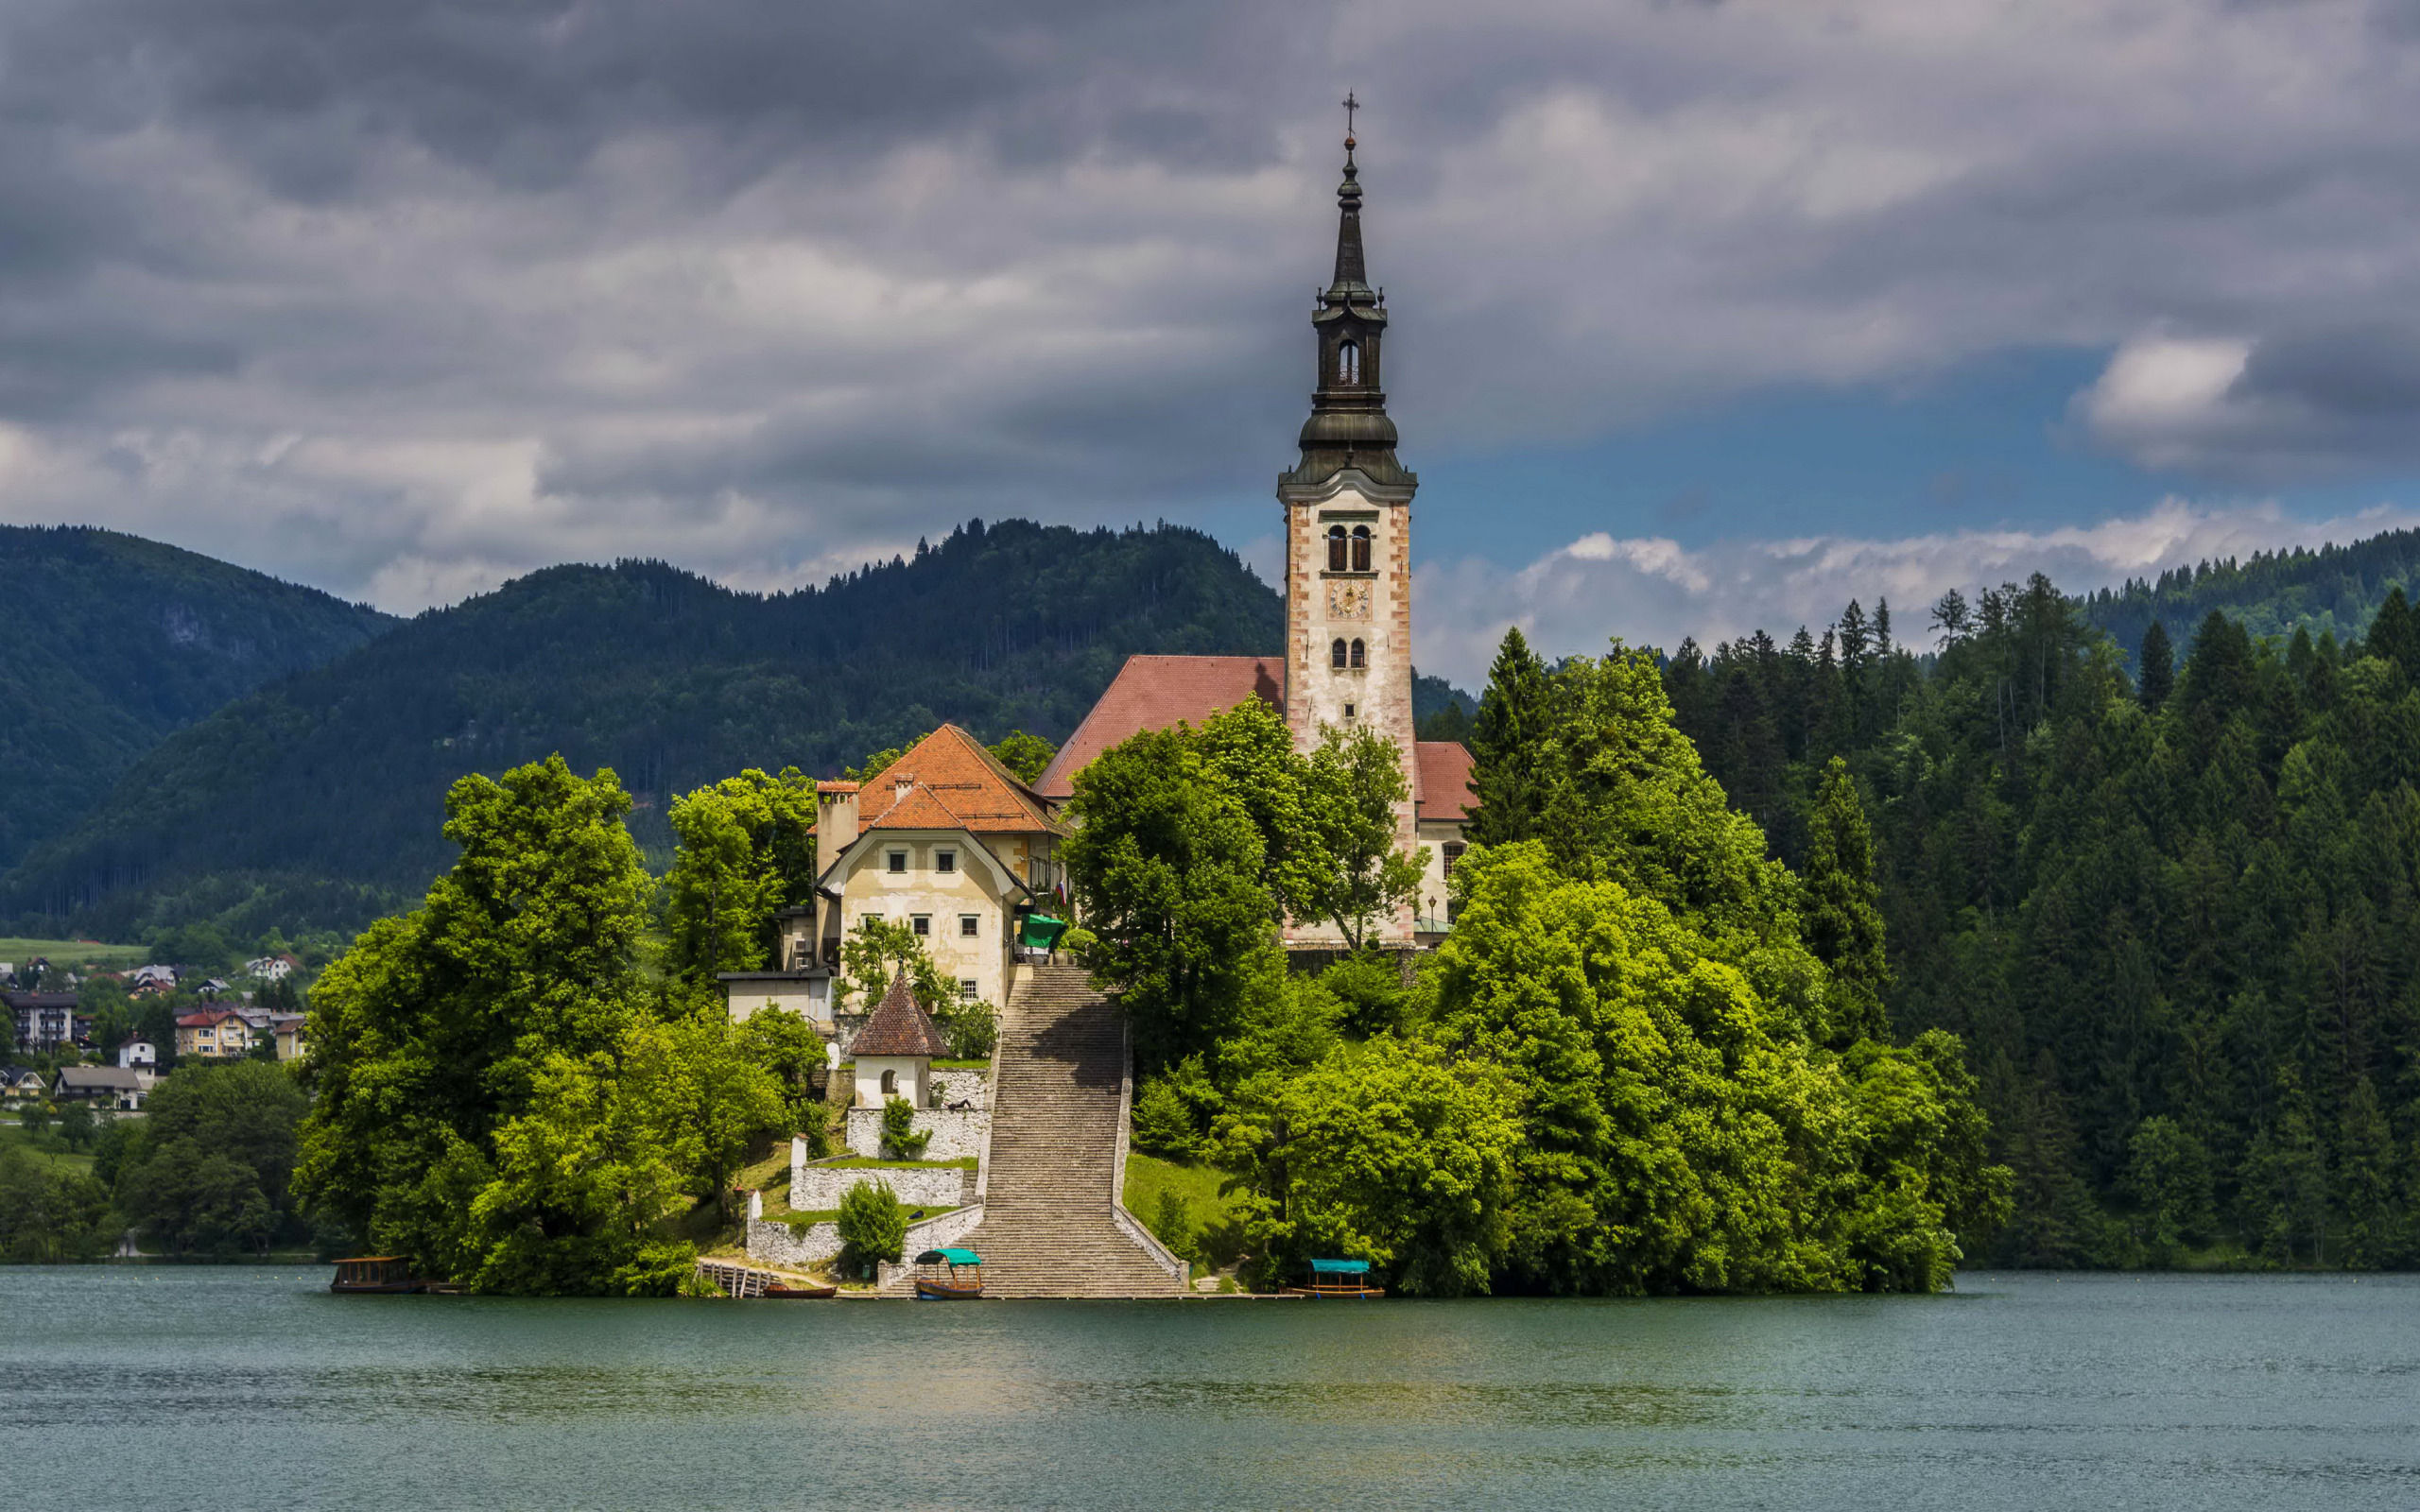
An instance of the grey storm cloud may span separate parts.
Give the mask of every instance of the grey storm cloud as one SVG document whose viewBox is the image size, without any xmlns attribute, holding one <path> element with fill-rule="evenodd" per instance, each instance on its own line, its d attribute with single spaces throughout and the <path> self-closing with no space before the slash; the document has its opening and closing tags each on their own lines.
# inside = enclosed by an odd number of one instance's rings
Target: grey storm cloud
<svg viewBox="0 0 2420 1512">
<path fill-rule="evenodd" d="M 1167 5 L 928 0 L 841 7 L 733 0 L 470 5 L 395 0 L 28 0 L 0 11 L 0 518 L 91 520 L 156 535 L 407 610 L 564 558 L 658 554 L 751 587 L 812 579 L 978 512 L 1131 521 L 1264 495 L 1305 401 L 1307 296 L 1325 272 L 1341 93 L 1361 93 L 1373 266 L 1397 310 L 1391 380 L 1409 461 L 1582 439 L 1772 385 L 1915 381 L 2012 344 L 2111 352 L 2109 371 L 2076 402 L 2081 435 L 2146 463 L 2256 479 L 2336 473 L 2407 455 L 2417 395 L 2411 335 L 2386 317 L 2420 306 L 2420 122 L 2405 99 L 2420 44 L 2411 7 L 2175 0 L 1828 0 Z"/>
</svg>

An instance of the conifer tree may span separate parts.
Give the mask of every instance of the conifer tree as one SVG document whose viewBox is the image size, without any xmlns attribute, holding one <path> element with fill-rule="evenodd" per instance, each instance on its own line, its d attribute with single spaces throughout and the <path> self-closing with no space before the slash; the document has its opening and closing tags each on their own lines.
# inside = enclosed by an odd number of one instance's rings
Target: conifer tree
<svg viewBox="0 0 2420 1512">
<path fill-rule="evenodd" d="M 1533 837 L 1544 800 L 1541 751 L 1550 719 L 1550 693 L 1545 667 L 1517 627 L 1509 628 L 1501 644 L 1469 738 L 1474 759 L 1473 786 L 1479 805 L 1468 833 L 1475 844 L 1496 845 Z"/>
<path fill-rule="evenodd" d="M 1882 1038 L 1889 1032 L 1881 996 L 1892 980 L 1884 948 L 1884 924 L 1873 874 L 1873 850 L 1869 827 L 1845 761 L 1836 755 L 1826 767 L 1812 826 L 1804 883 L 1806 901 L 1802 929 L 1809 950 L 1828 967 L 1841 990 L 1832 1027 L 1834 1039 L 1844 1043 L 1862 1038 Z"/>
<path fill-rule="evenodd" d="M 2140 645 L 2137 673 L 2137 695 L 2142 707 L 2149 712 L 2156 713 L 2173 690 L 2174 676 L 2171 642 L 2162 623 L 2155 619 L 2145 631 Z"/>
</svg>

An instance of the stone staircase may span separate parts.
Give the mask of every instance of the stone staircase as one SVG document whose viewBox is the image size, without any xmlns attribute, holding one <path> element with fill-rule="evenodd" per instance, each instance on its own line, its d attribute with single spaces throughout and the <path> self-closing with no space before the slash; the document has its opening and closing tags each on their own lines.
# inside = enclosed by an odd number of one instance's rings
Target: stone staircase
<svg viewBox="0 0 2420 1512">
<path fill-rule="evenodd" d="M 1186 1295 L 1186 1287 L 1120 1226 L 1114 1209 L 1119 1143 L 1123 1130 L 1126 1052 L 1123 1027 L 1114 1004 L 1092 988 L 1080 967 L 1028 967 L 1004 1013 L 997 1057 L 982 1223 L 960 1243 L 982 1255 L 985 1294 L 994 1297 L 1166 1297 Z"/>
</svg>

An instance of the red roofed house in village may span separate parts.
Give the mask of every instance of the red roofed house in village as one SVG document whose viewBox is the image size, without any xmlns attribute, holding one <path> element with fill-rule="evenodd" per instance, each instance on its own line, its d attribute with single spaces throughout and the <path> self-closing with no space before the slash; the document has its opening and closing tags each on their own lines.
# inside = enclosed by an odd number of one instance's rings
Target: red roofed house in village
<svg viewBox="0 0 2420 1512">
<path fill-rule="evenodd" d="M 1325 728 L 1377 730 L 1402 751 L 1410 797 L 1398 815 L 1401 844 L 1429 848 L 1427 871 L 1416 902 L 1376 934 L 1383 941 L 1407 946 L 1444 929 L 1446 869 L 1461 853 L 1466 810 L 1473 805 L 1468 751 L 1459 744 L 1417 742 L 1412 713 L 1410 506 L 1418 479 L 1395 458 L 1396 428 L 1385 411 L 1380 349 L 1388 318 L 1383 298 L 1367 283 L 1357 171 L 1348 149 L 1334 279 L 1313 316 L 1317 369 L 1311 413 L 1299 436 L 1300 460 L 1277 481 L 1285 517 L 1285 648 L 1272 657 L 1132 656 L 1035 785 L 1045 799 L 1059 802 L 1071 794 L 1074 776 L 1100 753 L 1141 730 L 1200 721 L 1248 697 L 1260 697 L 1284 714 L 1300 749 L 1317 746 Z M 1340 941 L 1332 925 L 1293 919 L 1286 930 L 1288 944 L 1314 946 Z"/>
</svg>

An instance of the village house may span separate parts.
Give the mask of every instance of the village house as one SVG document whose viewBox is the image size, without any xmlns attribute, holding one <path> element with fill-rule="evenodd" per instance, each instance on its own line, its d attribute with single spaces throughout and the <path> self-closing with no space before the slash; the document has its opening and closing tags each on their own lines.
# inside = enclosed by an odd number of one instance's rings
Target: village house
<svg viewBox="0 0 2420 1512">
<path fill-rule="evenodd" d="M 211 1008 L 181 1015 L 175 1021 L 177 1056 L 181 1058 L 237 1058 L 249 1053 L 253 1043 L 253 1029 L 232 1008 Z"/>
<path fill-rule="evenodd" d="M 60 1069 L 52 1085 L 53 1099 L 60 1103 L 81 1102 L 94 1107 L 131 1111 L 140 1108 L 149 1091 L 149 1077 L 133 1070 L 112 1066 L 74 1065 Z"/>
<path fill-rule="evenodd" d="M 55 1052 L 76 1043 L 78 996 L 75 992 L 0 991 L 0 1006 L 12 1014 L 15 1043 L 27 1051 Z"/>
<path fill-rule="evenodd" d="M 960 999 L 1005 1003 L 1023 919 L 1030 912 L 1063 906 L 1057 847 L 1067 832 L 1049 804 L 961 728 L 945 724 L 863 783 L 819 782 L 817 832 L 820 875 L 812 904 L 784 914 L 781 970 L 722 975 L 732 1018 L 741 1020 L 767 1004 L 796 1007 L 846 1042 L 875 1005 L 835 1001 L 841 937 L 869 919 L 909 929 L 955 984 Z"/>
<path fill-rule="evenodd" d="M 20 1065 L 0 1065 L 0 1096 L 12 1100 L 36 1100 L 43 1095 L 46 1083 L 42 1072 Z"/>
</svg>

